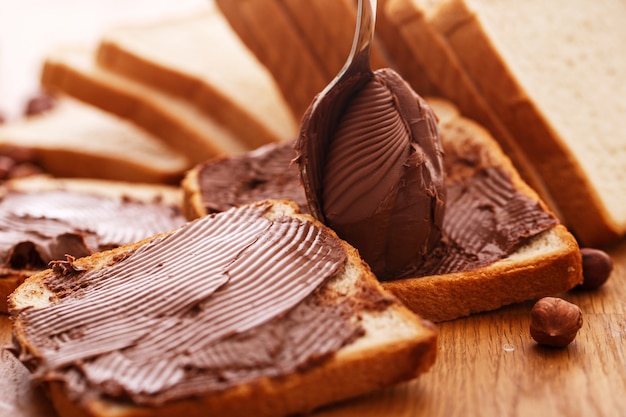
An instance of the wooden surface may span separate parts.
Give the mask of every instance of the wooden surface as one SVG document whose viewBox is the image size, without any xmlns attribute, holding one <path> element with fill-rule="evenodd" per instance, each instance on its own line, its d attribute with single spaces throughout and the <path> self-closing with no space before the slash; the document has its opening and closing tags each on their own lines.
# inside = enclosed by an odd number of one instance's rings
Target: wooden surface
<svg viewBox="0 0 626 417">
<path fill-rule="evenodd" d="M 584 315 L 584 324 L 575 341 L 565 349 L 542 348 L 529 337 L 529 311 L 533 302 L 525 303 L 466 318 L 439 324 L 438 359 L 431 370 L 414 381 L 319 411 L 315 416 L 322 417 L 412 416 L 447 417 L 460 416 L 503 417 L 524 416 L 541 417 L 626 416 L 626 241 L 610 251 L 615 263 L 614 272 L 604 287 L 592 292 L 569 292 L 560 296 L 580 306 Z M 3 351 L 0 358 L 0 416 L 27 417 L 51 417 L 55 415 L 43 393 L 30 384 L 28 371 L 7 351 Z M 5 316 L 0 316 L 0 344 L 5 345 L 10 342 L 10 320 Z"/>
</svg>

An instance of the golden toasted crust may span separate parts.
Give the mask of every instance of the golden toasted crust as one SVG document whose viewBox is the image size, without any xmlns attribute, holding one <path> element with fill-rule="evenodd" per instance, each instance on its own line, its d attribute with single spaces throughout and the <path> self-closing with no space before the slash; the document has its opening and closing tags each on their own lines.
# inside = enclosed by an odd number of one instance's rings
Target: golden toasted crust
<svg viewBox="0 0 626 417">
<path fill-rule="evenodd" d="M 360 395 L 393 384 L 411 379 L 428 369 L 435 361 L 437 332 L 433 325 L 415 315 L 398 301 L 392 302 L 383 310 L 366 310 L 358 312 L 366 335 L 344 347 L 331 359 L 319 366 L 275 379 L 265 378 L 206 396 L 169 403 L 157 408 L 138 407 L 106 400 L 92 400 L 82 407 L 69 400 L 60 384 L 52 382 L 46 386 L 60 415 L 64 417 L 84 416 L 113 417 L 160 417 L 180 415 L 193 416 L 219 415 L 238 416 L 282 416 L 306 413 L 323 405 Z M 29 341 L 19 312 L 25 308 L 40 308 L 54 301 L 54 297 L 45 286 L 44 280 L 52 271 L 46 270 L 26 280 L 10 297 L 10 307 L 14 322 L 14 336 L 22 351 L 37 353 Z M 323 284 L 340 298 L 364 288 L 387 295 L 356 250 L 344 242 L 348 255 L 348 260 L 344 271 Z M 76 260 L 77 266 L 92 269 L 102 268 L 116 255 L 143 245 L 147 240 Z M 274 201 L 269 215 L 284 214 L 301 218 L 324 227 L 310 216 L 297 213 L 297 206 L 290 202 Z"/>
<path fill-rule="evenodd" d="M 199 186 L 200 182 L 199 177 L 198 178 L 201 167 L 202 166 L 198 165 L 187 171 L 187 172 L 181 183 L 181 187 L 183 191 L 183 197 L 182 206 L 183 214 L 187 220 L 192 220 L 208 214 L 203 202 L 202 194 Z"/>
<path fill-rule="evenodd" d="M 79 177 L 142 182 L 178 184 L 185 170 L 191 166 L 187 158 L 174 148 L 165 144 L 156 137 L 148 134 L 127 121 L 94 107 L 65 96 L 56 96 L 54 102 L 54 107 L 42 113 L 19 119 L 0 126 L 0 154 L 16 148 L 27 148 L 33 155 L 33 160 L 49 174 L 59 177 Z"/>
</svg>

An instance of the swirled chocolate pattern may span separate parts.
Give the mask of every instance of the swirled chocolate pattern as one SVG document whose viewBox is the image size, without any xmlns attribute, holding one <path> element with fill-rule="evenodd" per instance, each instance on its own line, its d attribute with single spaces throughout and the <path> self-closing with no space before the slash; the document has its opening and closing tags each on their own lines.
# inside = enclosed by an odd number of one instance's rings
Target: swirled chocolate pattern
<svg viewBox="0 0 626 417">
<path fill-rule="evenodd" d="M 271 204 L 264 203 L 231 210 L 191 222 L 172 233 L 139 247 L 127 257 L 103 269 L 49 277 L 46 286 L 59 295 L 69 286 L 75 290 L 48 307 L 22 312 L 30 338 L 45 360 L 34 374 L 39 378 L 59 378 L 65 381 L 76 398 L 93 391 L 110 397 L 129 398 L 140 404 L 155 404 L 213 390 L 218 390 L 261 376 L 281 375 L 306 366 L 309 361 L 327 357 L 360 334 L 359 327 L 348 320 L 350 303 L 334 303 L 315 291 L 322 283 L 342 270 L 347 256 L 340 239 L 311 222 L 290 216 L 269 217 L 265 215 Z"/>
<path fill-rule="evenodd" d="M 79 257 L 103 250 L 134 242 L 156 234 L 172 230 L 185 222 L 178 209 L 158 202 L 147 203 L 125 198 L 117 199 L 82 193 L 76 193 L 64 190 L 52 190 L 50 191 L 26 192 L 10 191 L 5 194 L 0 202 L 0 256 L 4 266 L 16 269 L 40 269 L 46 266 L 50 261 L 64 259 L 65 254 Z"/>
<path fill-rule="evenodd" d="M 292 143 L 273 143 L 261 147 L 253 151 L 240 155 L 212 159 L 207 161 L 199 166 L 199 187 L 201 192 L 203 204 L 209 214 L 227 210 L 234 207 L 268 199 L 287 200 L 295 202 L 303 213 L 308 213 L 308 206 L 303 188 L 297 180 L 297 164 L 292 162 L 296 155 Z"/>
</svg>

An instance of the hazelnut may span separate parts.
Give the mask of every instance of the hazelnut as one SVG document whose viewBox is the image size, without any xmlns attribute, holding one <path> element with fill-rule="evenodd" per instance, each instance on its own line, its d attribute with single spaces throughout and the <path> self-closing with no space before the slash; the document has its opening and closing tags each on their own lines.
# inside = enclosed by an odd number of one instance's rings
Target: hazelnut
<svg viewBox="0 0 626 417">
<path fill-rule="evenodd" d="M 605 283 L 611 274 L 613 267 L 613 262 L 610 256 L 602 250 L 590 248 L 582 248 L 580 251 L 582 258 L 582 266 L 583 282 L 576 287 L 578 288 L 586 290 L 599 288 L 601 286 Z"/>
<path fill-rule="evenodd" d="M 536 302 L 531 311 L 531 315 L 530 332 L 533 339 L 539 344 L 554 347 L 565 347 L 574 340 L 578 331 L 582 326 L 583 321 L 581 309 L 576 305 L 559 298 L 551 297 L 545 297 Z"/>
</svg>

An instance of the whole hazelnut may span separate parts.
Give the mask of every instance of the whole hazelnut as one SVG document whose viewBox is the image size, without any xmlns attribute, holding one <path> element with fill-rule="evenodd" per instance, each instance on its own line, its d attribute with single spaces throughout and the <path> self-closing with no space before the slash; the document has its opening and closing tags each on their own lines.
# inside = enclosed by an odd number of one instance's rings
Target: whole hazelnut
<svg viewBox="0 0 626 417">
<path fill-rule="evenodd" d="M 544 297 L 535 303 L 531 311 L 530 335 L 538 344 L 555 347 L 565 347 L 573 341 L 578 331 L 582 327 L 583 321 L 582 312 L 578 306 L 560 298 L 552 297 Z"/>
<path fill-rule="evenodd" d="M 605 252 L 599 249 L 587 248 L 582 248 L 580 251 L 582 258 L 582 266 L 583 282 L 577 286 L 577 288 L 587 290 L 599 288 L 601 286 L 605 283 L 611 274 L 613 267 L 613 262 L 611 257 Z"/>
</svg>

